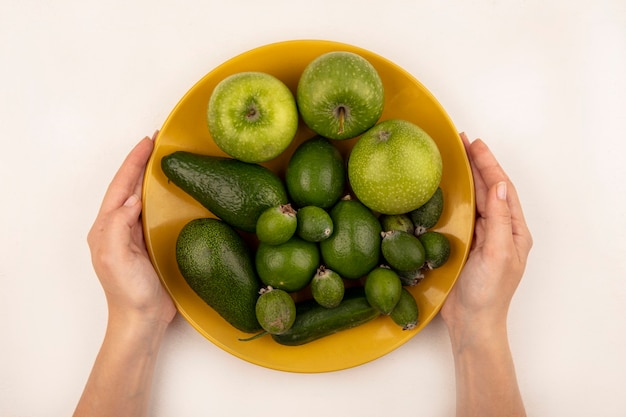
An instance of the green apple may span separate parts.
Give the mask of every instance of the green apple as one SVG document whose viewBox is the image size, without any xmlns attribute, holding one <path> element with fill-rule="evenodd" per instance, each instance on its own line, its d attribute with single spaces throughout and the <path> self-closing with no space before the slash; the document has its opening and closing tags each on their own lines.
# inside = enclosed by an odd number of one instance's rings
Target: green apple
<svg viewBox="0 0 626 417">
<path fill-rule="evenodd" d="M 423 205 L 435 192 L 440 184 L 442 173 L 442 159 L 436 143 L 424 130 L 410 122 L 398 119 L 382 121 L 362 135 L 352 149 L 348 162 L 348 177 L 354 193 L 361 202 L 372 210 L 384 214 L 400 214 L 409 212 Z"/>
<path fill-rule="evenodd" d="M 283 152 L 294 139 L 298 126 L 298 113 L 294 95 L 283 82 L 270 74 L 259 72 L 240 72 L 227 77 L 218 84 L 211 94 L 208 105 L 207 118 L 209 131 L 218 147 L 227 154 L 244 162 L 255 163 L 271 160 Z"/>
<path fill-rule="evenodd" d="M 298 107 L 303 120 L 310 129 L 324 137 L 341 140 L 356 137 L 374 125 L 382 114 L 384 102 L 384 91 L 382 81 L 378 73 L 371 63 L 359 55 L 351 52 L 336 51 L 320 55 L 306 66 L 299 80 L 296 95 Z"/>
</svg>

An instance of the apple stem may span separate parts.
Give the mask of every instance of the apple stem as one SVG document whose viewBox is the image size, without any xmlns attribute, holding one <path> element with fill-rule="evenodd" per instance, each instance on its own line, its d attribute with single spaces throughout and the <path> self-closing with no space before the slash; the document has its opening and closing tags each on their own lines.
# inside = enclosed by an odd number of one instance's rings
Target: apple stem
<svg viewBox="0 0 626 417">
<path fill-rule="evenodd" d="M 344 132 L 345 109 L 343 106 L 342 106 L 341 105 L 338 109 L 339 117 L 339 129 L 338 134 L 343 134 Z"/>
<path fill-rule="evenodd" d="M 253 104 L 249 106 L 247 110 L 246 117 L 249 122 L 255 122 L 259 117 L 259 112 L 256 106 L 256 105 Z"/>
</svg>

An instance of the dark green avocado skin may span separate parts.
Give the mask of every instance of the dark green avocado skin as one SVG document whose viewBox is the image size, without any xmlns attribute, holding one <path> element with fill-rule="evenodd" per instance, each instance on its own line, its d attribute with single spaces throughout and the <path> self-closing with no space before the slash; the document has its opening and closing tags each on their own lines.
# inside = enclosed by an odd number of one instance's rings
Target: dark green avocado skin
<svg viewBox="0 0 626 417">
<path fill-rule="evenodd" d="M 247 232 L 255 232 L 257 219 L 264 210 L 270 207 L 288 203 L 288 198 L 285 186 L 278 176 L 262 165 L 243 162 L 232 158 L 204 155 L 183 151 L 177 151 L 162 158 L 161 163 L 161 168 L 168 179 L 229 225 Z"/>
<path fill-rule="evenodd" d="M 235 328 L 251 334 L 261 329 L 256 317 L 255 307 L 261 283 L 255 271 L 251 253 L 240 235 L 230 226 L 216 218 L 199 218 L 188 222 L 181 230 L 176 241 L 176 260 L 180 271 L 185 280 L 198 296 Z"/>
</svg>

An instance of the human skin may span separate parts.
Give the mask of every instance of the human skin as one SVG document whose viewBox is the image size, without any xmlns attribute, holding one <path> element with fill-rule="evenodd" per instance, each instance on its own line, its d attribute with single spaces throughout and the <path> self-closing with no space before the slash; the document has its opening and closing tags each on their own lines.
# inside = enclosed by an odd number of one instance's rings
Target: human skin
<svg viewBox="0 0 626 417">
<path fill-rule="evenodd" d="M 532 243 L 532 238 L 526 223 L 515 187 L 485 143 L 479 139 L 470 143 L 465 135 L 461 134 L 471 165 L 475 184 L 477 217 L 472 247 L 467 262 L 441 310 L 441 315 L 448 328 L 455 365 L 457 398 L 456 417 L 525 416 L 525 410 L 519 388 L 507 333 L 507 316 L 510 303 L 523 275 Z"/>
<path fill-rule="evenodd" d="M 507 334 L 507 316 L 510 303 L 522 277 L 532 243 L 532 238 L 525 221 L 515 187 L 483 141 L 477 140 L 471 143 L 463 133 L 462 136 L 472 168 L 476 192 L 477 218 L 473 243 L 468 260 L 440 312 L 449 332 L 455 364 L 457 395 L 457 417 L 526 416 L 518 385 Z M 104 339 L 73 417 L 91 416 L 147 416 L 156 359 L 166 330 L 176 312 L 174 304 L 162 285 L 149 259 L 143 238 L 141 220 L 141 188 L 144 170 L 154 145 L 150 138 L 144 138 L 131 151 L 110 184 L 88 238 L 94 269 L 105 293 L 109 314 Z"/>
<path fill-rule="evenodd" d="M 151 263 L 144 243 L 142 225 L 140 220 L 142 179 L 146 164 L 153 149 L 154 141 L 147 137 L 138 143 L 128 155 L 109 186 L 96 219 L 88 235 L 88 242 L 91 252 L 93 266 L 105 293 L 108 309 L 108 324 L 102 345 L 74 414 L 75 417 L 84 416 L 143 416 L 147 414 L 151 387 L 157 356 L 166 328 L 175 315 L 176 309 L 171 299 L 164 289 Z"/>
</svg>

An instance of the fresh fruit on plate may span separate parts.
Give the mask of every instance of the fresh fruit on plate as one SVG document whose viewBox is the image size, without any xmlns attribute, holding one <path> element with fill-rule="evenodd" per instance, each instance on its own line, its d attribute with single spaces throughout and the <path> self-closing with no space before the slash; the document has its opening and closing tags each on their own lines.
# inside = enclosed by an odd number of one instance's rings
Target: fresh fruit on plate
<svg viewBox="0 0 626 417">
<path fill-rule="evenodd" d="M 297 219 L 297 224 L 296 233 L 303 239 L 312 242 L 320 242 L 330 237 L 334 230 L 333 222 L 327 211 L 322 208 L 315 206 L 306 206 L 299 209 L 296 215 Z"/>
<path fill-rule="evenodd" d="M 255 311 L 258 294 L 261 284 L 254 269 L 254 262 L 252 256 L 240 235 L 223 221 L 212 218 L 202 218 L 189 221 L 181 230 L 176 241 L 176 260 L 181 274 L 192 289 L 210 306 L 235 328 L 250 333 L 260 330 Z"/>
<path fill-rule="evenodd" d="M 260 326 L 264 331 L 244 341 L 249 341 L 270 333 L 279 344 L 299 345 L 370 320 L 382 313 L 406 330 L 416 327 L 418 310 L 414 296 L 404 288 L 421 282 L 425 270 L 440 267 L 449 257 L 449 242 L 443 234 L 429 230 L 438 220 L 443 208 L 441 182 L 442 160 L 436 144 L 425 131 L 407 120 L 391 119 L 378 123 L 384 102 L 382 82 L 374 67 L 360 55 L 344 52 L 331 52 L 316 58 L 303 70 L 297 88 L 297 108 L 292 94 L 281 81 L 265 73 L 244 72 L 228 76 L 217 85 L 210 98 L 207 113 L 209 129 L 217 146 L 231 157 L 218 157 L 177 150 L 161 159 L 162 168 L 168 179 L 197 200 L 222 220 L 202 219 L 189 223 L 178 236 L 177 255 L 180 270 L 195 291 L 238 329 L 248 331 Z M 298 145 L 288 159 L 283 178 L 260 164 L 285 152 L 298 128 L 292 117 L 294 112 L 317 134 Z M 223 286 L 238 278 L 237 266 L 247 268 L 242 278 L 247 280 L 247 311 L 225 307 Z M 231 226 L 256 235 L 255 255 L 245 252 L 241 237 Z M 256 293 L 255 323 L 239 323 L 244 317 L 250 322 L 250 289 L 261 284 L 267 286 Z M 337 139 L 356 138 L 346 166 Z M 295 304 L 304 289 L 308 301 Z M 232 298 L 241 291 L 234 284 L 230 290 Z M 346 298 L 346 281 L 352 281 Z"/>
<path fill-rule="evenodd" d="M 384 215 L 384 214 L 379 216 L 379 220 L 381 224 L 383 231 L 390 231 L 394 230 L 403 231 L 407 233 L 414 234 L 414 225 L 408 214 Z"/>
<path fill-rule="evenodd" d="M 381 238 L 381 227 L 378 220 L 370 210 L 359 201 L 346 198 L 339 201 L 330 212 L 334 227 L 334 232 L 329 238 L 320 242 L 320 248 L 323 261 L 326 266 L 336 272 L 344 278 L 351 279 L 359 279 L 369 272 L 379 262 Z"/>
<path fill-rule="evenodd" d="M 423 246 L 419 239 L 413 234 L 397 230 L 387 231 L 382 233 L 382 238 L 381 249 L 383 257 L 392 268 L 398 271 L 408 272 L 422 267 L 425 261 L 425 251 Z"/>
<path fill-rule="evenodd" d="M 436 225 L 443 211 L 444 202 L 444 198 L 442 189 L 439 186 L 432 197 L 422 206 L 412 211 L 408 214 L 415 227 L 415 234 L 418 235 L 422 234 Z"/>
<path fill-rule="evenodd" d="M 299 346 L 347 329 L 359 326 L 375 319 L 380 316 L 379 311 L 370 305 L 363 293 L 361 288 L 354 288 L 346 292 L 346 296 L 338 306 L 331 309 L 322 306 L 313 300 L 298 303 L 296 307 L 296 319 L 292 327 L 287 331 L 279 335 L 271 335 L 277 343 L 288 346 Z"/>
<path fill-rule="evenodd" d="M 285 181 L 289 196 L 297 206 L 302 207 L 310 205 L 328 209 L 333 206 L 343 194 L 346 181 L 344 160 L 337 148 L 326 138 L 318 136 L 310 139 L 299 145 L 289 160 L 285 176 Z"/>
<path fill-rule="evenodd" d="M 182 151 L 176 151 L 163 157 L 161 161 L 161 167 L 167 178 L 221 219 L 232 226 L 248 232 L 255 232 L 257 220 L 263 211 L 270 207 L 288 203 L 287 193 L 284 184 L 276 174 L 261 165 L 245 163 L 236 159 L 205 155 Z"/>
<path fill-rule="evenodd" d="M 242 161 L 255 163 L 268 161 L 278 156 L 287 148 L 294 138 L 298 127 L 298 113 L 294 96 L 287 86 L 277 78 L 269 74 L 261 72 L 240 72 L 223 79 L 212 92 L 208 103 L 207 118 L 209 131 L 218 147 L 231 156 Z"/>
<path fill-rule="evenodd" d="M 307 65 L 300 77 L 296 95 L 297 103 L 301 116 L 308 127 L 315 132 L 327 138 L 339 140 L 353 138 L 361 134 L 375 124 L 382 114 L 384 103 L 384 88 L 380 76 L 371 63 L 359 55 L 351 52 L 333 51 L 319 56 Z"/>
<path fill-rule="evenodd" d="M 382 314 L 388 315 L 393 311 L 401 296 L 402 284 L 396 272 L 387 267 L 377 267 L 370 272 L 367 276 L 364 287 L 367 301 Z"/>
<path fill-rule="evenodd" d="M 400 214 L 407 213 L 420 207 L 432 197 L 440 183 L 442 175 L 442 160 L 438 147 L 431 137 L 422 129 L 409 121 L 397 119 L 391 119 L 379 123 L 361 136 L 351 151 L 348 162 L 348 178 L 353 191 L 359 200 L 369 208 L 383 214 Z"/>
<path fill-rule="evenodd" d="M 269 334 L 279 334 L 283 333 L 292 327 L 296 317 L 296 308 L 294 300 L 286 291 L 267 287 L 260 290 L 260 294 L 257 300 L 255 308 L 257 318 L 262 328 Z"/>
<path fill-rule="evenodd" d="M 338 306 L 343 299 L 345 292 L 345 285 L 340 275 L 322 265 L 317 271 L 311 282 L 311 292 L 314 300 L 323 307 L 330 308 L 334 308 Z"/>
<path fill-rule="evenodd" d="M 430 269 L 440 268 L 442 265 L 446 263 L 450 255 L 451 248 L 449 240 L 444 234 L 436 231 L 429 231 L 422 234 L 418 237 L 424 248 L 425 254 L 426 266 Z"/>
<path fill-rule="evenodd" d="M 262 212 L 257 221 L 256 228 L 256 234 L 259 241 L 272 245 L 278 245 L 286 242 L 295 234 L 298 223 L 296 215 L 296 211 L 292 208 L 291 204 L 284 204 L 271 207 Z"/>
<path fill-rule="evenodd" d="M 356 366 L 378 358 L 409 340 L 417 332 L 401 332 L 390 319 L 382 317 L 374 322 L 310 345 L 294 349 L 286 349 L 273 343 L 269 336 L 258 343 L 241 343 L 237 340 L 246 336 L 224 320 L 198 297 L 186 283 L 177 267 L 172 248 L 182 225 L 194 218 L 217 215 L 208 212 L 181 191 L 173 182 L 164 176 L 159 163 L 164 156 L 176 150 L 183 150 L 224 157 L 224 152 L 214 143 L 207 127 L 207 104 L 212 91 L 221 80 L 239 71 L 265 71 L 279 78 L 295 93 L 298 79 L 307 64 L 324 53 L 335 50 L 356 52 L 371 62 L 381 75 L 385 90 L 385 110 L 380 120 L 404 118 L 422 127 L 437 141 L 444 159 L 445 169 L 441 184 L 448 204 L 435 230 L 445 231 L 453 243 L 449 266 L 433 271 L 424 270 L 416 271 L 427 276 L 417 287 L 407 287 L 419 304 L 421 314 L 419 330 L 433 319 L 459 274 L 470 247 L 475 217 L 474 191 L 471 181 L 471 169 L 456 129 L 442 107 L 421 83 L 397 65 L 371 52 L 355 47 L 328 41 L 288 41 L 265 46 L 245 53 L 223 63 L 198 80 L 178 102 L 161 127 L 152 157 L 147 165 L 142 194 L 144 206 L 142 217 L 147 249 L 161 279 L 183 316 L 207 339 L 226 351 L 252 363 L 274 369 L 295 372 L 328 372 Z M 279 157 L 262 164 L 283 178 L 290 158 L 298 144 L 315 135 L 301 121 L 294 141 Z M 331 140 L 346 160 L 358 137 L 350 140 Z M 298 303 L 311 296 L 309 288 L 292 295 Z M 253 249 L 256 243 L 254 235 L 236 230 Z M 362 286 L 365 280 L 344 280 L 348 289 L 353 286 Z M 325 312 L 336 318 L 334 309 Z M 302 208 L 291 201 L 295 209 Z M 344 194 L 352 191 L 346 186 Z"/>
<path fill-rule="evenodd" d="M 418 306 L 414 297 L 406 288 L 402 288 L 401 296 L 398 302 L 390 314 L 391 319 L 404 330 L 414 330 L 418 324 L 419 312 Z"/>
<path fill-rule="evenodd" d="M 269 245 L 262 242 L 258 246 L 255 258 L 256 269 L 260 279 L 264 284 L 290 292 L 294 292 L 303 289 L 311 280 L 320 264 L 320 257 L 318 245 L 315 243 L 306 241 L 294 235 L 290 240 L 280 245 Z"/>
<path fill-rule="evenodd" d="M 420 267 L 410 271 L 400 271 L 396 270 L 401 281 L 404 286 L 411 287 L 416 285 L 422 281 L 425 276 L 423 267 Z"/>
</svg>

